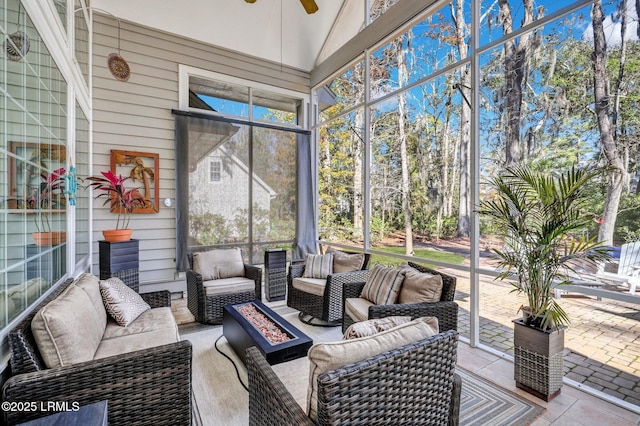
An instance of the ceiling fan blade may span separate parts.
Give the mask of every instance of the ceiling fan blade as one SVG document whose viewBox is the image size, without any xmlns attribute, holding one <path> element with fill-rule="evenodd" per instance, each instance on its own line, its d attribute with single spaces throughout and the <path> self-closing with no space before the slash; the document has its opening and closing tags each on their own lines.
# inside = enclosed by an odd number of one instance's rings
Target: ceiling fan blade
<svg viewBox="0 0 640 426">
<path fill-rule="evenodd" d="M 303 6 L 307 13 L 308 14 L 312 14 L 319 10 L 317 5 L 314 0 L 300 0 Z"/>
</svg>

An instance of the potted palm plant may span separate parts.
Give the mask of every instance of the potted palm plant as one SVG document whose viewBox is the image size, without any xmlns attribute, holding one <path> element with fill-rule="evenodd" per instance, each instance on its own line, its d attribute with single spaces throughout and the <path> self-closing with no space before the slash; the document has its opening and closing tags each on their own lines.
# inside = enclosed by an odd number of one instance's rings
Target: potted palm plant
<svg viewBox="0 0 640 426">
<path fill-rule="evenodd" d="M 50 218 L 51 212 L 64 209 L 66 199 L 64 194 L 65 186 L 65 168 L 59 168 L 49 173 L 44 172 L 40 175 L 41 181 L 38 185 L 31 188 L 31 195 L 27 202 L 27 209 L 32 210 L 39 210 L 34 215 L 34 220 L 36 225 L 37 231 L 32 233 L 34 243 L 39 246 L 56 245 L 66 242 L 66 231 L 53 231 L 51 227 Z"/>
<path fill-rule="evenodd" d="M 111 171 L 101 172 L 101 176 L 93 176 L 85 178 L 91 182 L 87 187 L 100 191 L 94 198 L 105 198 L 103 205 L 109 204 L 112 212 L 116 212 L 118 215 L 115 229 L 103 230 L 102 232 L 106 241 L 112 242 L 129 241 L 133 230 L 129 228 L 130 216 L 134 209 L 138 207 L 144 207 L 146 202 L 139 192 L 137 188 L 126 189 L 124 182 L 130 178 L 128 177 L 117 176 Z"/>
<path fill-rule="evenodd" d="M 604 262 L 610 258 L 608 248 L 582 231 L 595 219 L 594 214 L 588 212 L 586 206 L 588 199 L 587 184 L 602 173 L 597 169 L 578 169 L 574 167 L 559 175 L 536 172 L 525 166 L 506 168 L 505 173 L 490 180 L 491 196 L 480 203 L 479 214 L 490 219 L 504 241 L 504 247 L 493 250 L 500 271 L 497 279 L 510 279 L 515 291 L 526 296 L 527 304 L 520 307 L 524 314 L 522 319 L 514 320 L 515 377 L 517 386 L 546 400 L 551 399 L 560 392 L 563 374 L 564 329 L 569 323 L 568 314 L 552 296 L 553 287 L 570 283 L 575 268 L 582 264 Z"/>
</svg>

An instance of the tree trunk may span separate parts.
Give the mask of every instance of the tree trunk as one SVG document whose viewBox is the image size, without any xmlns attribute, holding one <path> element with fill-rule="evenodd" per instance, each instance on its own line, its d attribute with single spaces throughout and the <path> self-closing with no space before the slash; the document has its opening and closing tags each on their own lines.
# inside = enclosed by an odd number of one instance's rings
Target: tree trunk
<svg viewBox="0 0 640 426">
<path fill-rule="evenodd" d="M 362 135 L 356 133 L 364 128 L 364 122 L 363 111 L 359 110 L 355 115 L 355 120 L 352 141 L 353 163 L 353 238 L 359 239 L 363 238 L 363 224 L 364 220 L 363 215 L 364 211 L 363 176 L 363 170 L 364 164 L 363 160 L 364 152 L 364 145 L 362 141 Z"/>
<path fill-rule="evenodd" d="M 440 180 L 442 189 L 439 193 L 438 207 L 438 211 L 445 216 L 450 216 L 451 212 L 447 200 L 451 196 L 453 192 L 450 185 L 450 178 L 452 181 L 450 170 L 451 121 L 451 117 L 453 110 L 452 99 L 452 94 L 451 90 L 447 90 L 446 99 L 446 111 L 440 138 L 441 142 L 440 154 L 441 162 Z M 447 87 L 453 87 L 453 73 L 448 78 L 447 83 Z"/>
<path fill-rule="evenodd" d="M 504 54 L 505 58 L 504 71 L 505 82 L 504 90 L 505 138 L 506 166 L 510 167 L 518 164 L 522 161 L 524 151 L 520 137 L 520 128 L 523 93 L 522 89 L 526 74 L 526 67 L 528 52 L 531 42 L 531 34 L 521 34 L 517 46 L 515 40 L 506 42 L 504 46 Z M 507 35 L 513 32 L 513 24 L 510 7 L 509 0 L 500 0 L 499 4 L 501 21 L 503 26 L 503 34 Z M 533 0 L 523 0 L 524 10 L 523 27 L 533 22 Z"/>
<path fill-rule="evenodd" d="M 626 60 L 626 53 L 628 44 L 625 36 L 626 34 L 628 18 L 627 12 L 626 1 L 622 0 L 620 7 L 621 22 L 620 31 L 621 39 L 619 68 L 618 69 L 618 76 L 616 82 L 614 96 L 614 107 L 612 120 L 613 130 L 613 136 L 617 147 L 622 150 L 621 158 L 624 170 L 622 177 L 622 183 L 623 191 L 630 191 L 630 177 L 628 172 L 629 168 L 629 164 L 628 145 L 622 134 L 623 123 L 621 121 L 620 104 L 622 95 L 622 84 L 624 79 L 624 75 Z"/>
<path fill-rule="evenodd" d="M 595 0 L 593 7 L 592 18 L 593 22 L 594 48 L 592 59 L 594 74 L 594 87 L 595 109 L 602 145 L 603 152 L 610 170 L 608 174 L 607 186 L 603 217 L 603 222 L 599 229 L 599 240 L 608 245 L 613 244 L 613 233 L 623 185 L 624 166 L 615 142 L 614 133 L 610 117 L 609 95 L 607 91 L 608 83 L 606 73 L 607 52 L 603 24 L 602 0 Z"/>
<path fill-rule="evenodd" d="M 398 119 L 400 148 L 402 181 L 402 204 L 404 213 L 405 227 L 405 255 L 413 255 L 412 217 L 410 201 L 410 184 L 409 167 L 408 162 L 406 125 L 407 110 L 405 94 L 403 93 L 399 95 L 398 108 Z M 408 80 L 407 64 L 405 56 L 406 52 L 403 46 L 402 38 L 398 42 L 397 56 L 398 64 L 398 73 L 399 87 L 402 88 Z"/>
<path fill-rule="evenodd" d="M 461 82 L 458 86 L 461 92 L 463 98 L 461 108 L 459 136 L 459 206 L 456 236 L 460 237 L 468 237 L 470 234 L 470 162 L 469 153 L 470 149 L 471 91 L 471 78 L 469 65 L 465 65 L 461 70 Z M 466 59 L 468 55 L 468 46 L 465 40 L 465 30 L 466 24 L 464 20 L 463 0 L 456 0 L 456 10 L 452 12 L 455 28 L 457 47 L 460 57 L 460 61 Z"/>
</svg>

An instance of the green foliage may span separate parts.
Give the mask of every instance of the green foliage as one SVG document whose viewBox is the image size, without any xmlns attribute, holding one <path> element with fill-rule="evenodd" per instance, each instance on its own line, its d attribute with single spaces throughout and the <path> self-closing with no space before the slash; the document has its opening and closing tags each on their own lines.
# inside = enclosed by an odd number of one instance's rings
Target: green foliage
<svg viewBox="0 0 640 426">
<path fill-rule="evenodd" d="M 547 173 L 536 172 L 525 166 L 506 169 L 503 174 L 490 180 L 496 198 L 481 201 L 479 213 L 493 221 L 504 241 L 503 249 L 493 249 L 499 261 L 498 268 L 504 268 L 497 278 L 502 279 L 513 278 L 514 291 L 525 294 L 533 317 L 542 317 L 542 326 L 560 326 L 570 323 L 567 314 L 551 296 L 552 286 L 569 282 L 569 273 L 573 271 L 574 262 L 582 260 L 597 262 L 609 260 L 607 249 L 593 237 L 589 238 L 580 232 L 594 219 L 594 215 L 584 210 L 588 198 L 587 183 L 603 172 L 597 169 L 579 170 L 572 168 L 558 176 Z"/>
<path fill-rule="evenodd" d="M 614 237 L 616 241 L 631 242 L 640 241 L 640 194 L 622 198 L 617 218 L 616 231 Z"/>
<path fill-rule="evenodd" d="M 387 222 L 377 217 L 371 217 L 371 233 L 370 237 L 372 244 L 383 240 L 386 235 L 391 231 L 391 228 Z"/>
<path fill-rule="evenodd" d="M 457 226 L 457 217 L 450 216 L 441 218 L 438 224 L 438 217 L 432 216 L 426 226 L 427 227 L 420 229 L 431 239 L 450 238 L 456 236 Z"/>
<path fill-rule="evenodd" d="M 189 235 L 197 240 L 202 245 L 211 245 L 228 242 L 232 234 L 232 231 L 227 224 L 225 218 L 219 214 L 205 213 L 203 214 L 193 214 L 190 216 L 189 227 Z"/>
</svg>

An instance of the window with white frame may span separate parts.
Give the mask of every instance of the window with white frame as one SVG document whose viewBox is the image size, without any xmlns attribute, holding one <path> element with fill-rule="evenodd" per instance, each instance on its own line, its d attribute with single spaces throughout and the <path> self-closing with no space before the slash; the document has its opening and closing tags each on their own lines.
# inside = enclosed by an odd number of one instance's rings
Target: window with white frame
<svg viewBox="0 0 640 426">
<path fill-rule="evenodd" d="M 209 178 L 210 182 L 220 182 L 221 178 L 221 162 L 219 161 L 211 161 L 209 165 Z"/>
</svg>

